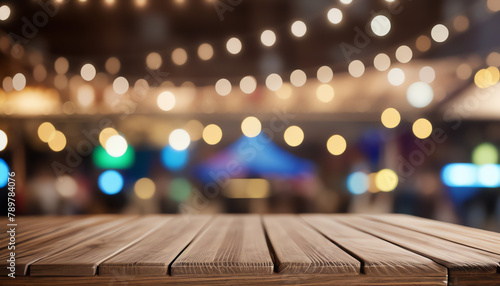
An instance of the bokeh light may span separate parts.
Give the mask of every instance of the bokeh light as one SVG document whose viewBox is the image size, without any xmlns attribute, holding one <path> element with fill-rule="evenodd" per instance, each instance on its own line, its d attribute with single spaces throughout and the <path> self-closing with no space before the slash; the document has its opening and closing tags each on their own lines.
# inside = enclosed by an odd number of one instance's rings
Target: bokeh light
<svg viewBox="0 0 500 286">
<path fill-rule="evenodd" d="M 399 68 L 392 68 L 388 73 L 388 80 L 390 84 L 394 86 L 398 86 L 404 83 L 405 79 L 405 73 Z"/>
<path fill-rule="evenodd" d="M 189 160 L 189 153 L 187 149 L 181 150 L 177 150 L 173 149 L 170 145 L 168 145 L 162 149 L 161 154 L 161 161 L 163 165 L 167 170 L 174 171 L 178 171 L 183 169 L 187 164 Z"/>
<path fill-rule="evenodd" d="M 449 32 L 447 27 L 441 24 L 438 24 L 434 26 L 431 31 L 431 36 L 433 40 L 439 43 L 446 41 L 449 35 Z"/>
<path fill-rule="evenodd" d="M 77 99 L 79 104 L 84 107 L 88 107 L 92 105 L 94 102 L 95 97 L 95 93 L 93 88 L 92 86 L 88 84 L 83 84 L 85 85 L 81 85 L 78 89 L 77 95 Z"/>
<path fill-rule="evenodd" d="M 222 130 L 218 125 L 214 124 L 209 124 L 204 128 L 203 133 L 203 139 L 206 143 L 210 145 L 214 145 L 220 142 L 221 140 L 223 135 Z"/>
<path fill-rule="evenodd" d="M 121 95 L 126 93 L 128 91 L 129 87 L 129 82 L 123 77 L 118 77 L 114 80 L 113 85 L 113 89 L 116 93 Z"/>
<path fill-rule="evenodd" d="M 327 66 L 321 66 L 317 71 L 317 79 L 322 83 L 329 83 L 333 78 L 333 72 L 331 68 Z"/>
<path fill-rule="evenodd" d="M 466 16 L 462 15 L 458 15 L 453 21 L 453 25 L 456 31 L 460 32 L 464 32 L 465 31 L 469 28 L 470 22 L 468 18 Z"/>
<path fill-rule="evenodd" d="M 260 134 L 262 127 L 261 122 L 255 117 L 251 116 L 244 119 L 241 124 L 241 129 L 243 133 L 245 136 L 250 138 L 255 137 Z"/>
<path fill-rule="evenodd" d="M 9 174 L 10 171 L 9 168 L 8 164 L 1 158 L 0 159 L 0 188 L 2 188 L 6 186 L 8 182 Z"/>
<path fill-rule="evenodd" d="M 416 39 L 416 43 L 415 43 L 417 50 L 421 52 L 425 52 L 429 50 L 431 47 L 431 41 L 429 37 L 425 35 L 421 35 Z"/>
<path fill-rule="evenodd" d="M 232 88 L 231 84 L 228 79 L 222 78 L 217 81 L 215 85 L 215 89 L 218 94 L 222 96 L 226 96 L 227 95 L 231 92 Z"/>
<path fill-rule="evenodd" d="M 291 84 L 285 82 L 279 90 L 275 91 L 276 95 L 280 98 L 282 99 L 286 99 L 290 98 L 293 93 L 293 89 L 291 85 Z"/>
<path fill-rule="evenodd" d="M 287 144 L 292 147 L 294 147 L 298 146 L 303 142 L 304 138 L 304 133 L 302 129 L 300 127 L 296 126 L 290 126 L 285 130 L 284 135 L 284 139 Z"/>
<path fill-rule="evenodd" d="M 246 94 L 250 94 L 254 92 L 257 86 L 257 83 L 254 77 L 250 76 L 245 76 L 240 82 L 240 88 L 242 92 Z"/>
<path fill-rule="evenodd" d="M 122 190 L 124 182 L 123 176 L 118 172 L 114 170 L 108 170 L 106 171 L 105 171 L 99 176 L 98 181 L 98 185 L 101 191 L 105 194 L 109 195 L 113 195 L 118 193 Z"/>
<path fill-rule="evenodd" d="M 334 89 L 331 85 L 327 84 L 322 84 L 318 86 L 316 90 L 316 97 L 322 102 L 327 103 L 333 100 L 335 94 Z"/>
<path fill-rule="evenodd" d="M 426 83 L 422 82 L 417 82 L 410 85 L 407 90 L 407 99 L 410 104 L 414 107 L 418 108 L 422 108 L 427 106 L 433 101 L 434 93 L 432 87 Z"/>
<path fill-rule="evenodd" d="M 398 183 L 398 177 L 396 173 L 393 170 L 389 169 L 385 169 L 378 171 L 375 177 L 375 184 L 378 189 L 384 192 L 389 192 L 393 190 L 397 187 Z"/>
<path fill-rule="evenodd" d="M 83 65 L 80 72 L 82 78 L 86 81 L 90 81 L 94 79 L 96 75 L 96 70 L 94 66 L 92 64 L 88 63 L 84 65 Z"/>
<path fill-rule="evenodd" d="M 274 73 L 272 74 L 270 74 L 266 79 L 266 84 L 267 88 L 273 91 L 280 89 L 283 83 L 283 81 L 281 77 L 278 74 Z"/>
<path fill-rule="evenodd" d="M 174 64 L 179 66 L 183 65 L 187 62 L 188 56 L 186 51 L 182 48 L 176 48 L 172 53 L 172 60 L 174 63 Z"/>
<path fill-rule="evenodd" d="M 169 138 L 169 143 L 172 148 L 178 151 L 181 151 L 186 149 L 189 147 L 191 140 L 189 133 L 185 130 L 183 129 L 175 129 L 170 133 Z"/>
<path fill-rule="evenodd" d="M 266 31 L 263 31 L 260 38 L 263 45 L 269 47 L 274 45 L 276 41 L 276 35 L 273 31 L 269 30 L 264 30 Z"/>
<path fill-rule="evenodd" d="M 26 85 L 26 77 L 21 73 L 16 73 L 12 79 L 12 84 L 14 89 L 18 91 L 20 91 L 24 89 Z"/>
<path fill-rule="evenodd" d="M 384 15 L 376 15 L 372 20 L 370 24 L 372 32 L 376 35 L 381 37 L 387 35 L 391 29 L 391 23 L 389 19 Z"/>
<path fill-rule="evenodd" d="M 295 21 L 291 26 L 291 31 L 294 36 L 299 38 L 304 36 L 305 35 L 307 31 L 307 27 L 305 23 L 302 21 Z"/>
<path fill-rule="evenodd" d="M 102 147 L 105 147 L 106 145 L 107 140 L 111 137 L 115 135 L 119 135 L 118 131 L 116 129 L 109 127 L 107 127 L 100 132 L 99 137 L 99 141 Z"/>
<path fill-rule="evenodd" d="M 123 136 L 119 135 L 114 135 L 110 137 L 109 137 L 105 145 L 105 149 L 110 156 L 115 157 L 120 157 L 124 155 L 127 150 L 128 146 L 128 144 L 126 140 Z"/>
<path fill-rule="evenodd" d="M 120 71 L 121 65 L 121 64 L 118 58 L 114 57 L 111 57 L 107 59 L 105 63 L 105 68 L 108 73 L 112 75 L 116 74 Z"/>
<path fill-rule="evenodd" d="M 144 200 L 152 198 L 155 193 L 156 189 L 156 185 L 155 184 L 151 179 L 147 178 L 141 178 L 135 183 L 134 187 L 134 191 L 137 197 Z"/>
<path fill-rule="evenodd" d="M 432 125 L 428 120 L 424 118 L 420 118 L 415 121 L 412 126 L 412 130 L 415 136 L 420 139 L 424 139 L 428 137 L 429 137 L 433 130 Z"/>
<path fill-rule="evenodd" d="M 199 121 L 195 119 L 194 119 L 187 122 L 184 128 L 189 134 L 192 141 L 197 141 L 201 139 L 202 137 L 202 133 L 204 129 L 204 128 L 203 124 Z"/>
<path fill-rule="evenodd" d="M 342 11 L 339 9 L 337 8 L 333 8 L 329 10 L 327 14 L 328 20 L 333 24 L 337 24 L 341 22 L 343 17 Z"/>
<path fill-rule="evenodd" d="M 346 141 L 343 136 L 337 135 L 333 135 L 328 139 L 327 144 L 327 148 L 330 153 L 335 156 L 340 155 L 345 151 L 347 146 Z"/>
<path fill-rule="evenodd" d="M 349 175 L 347 179 L 347 187 L 350 193 L 355 195 L 359 195 L 364 193 L 368 190 L 369 184 L 369 179 L 368 175 L 362 172 L 354 172 Z"/>
<path fill-rule="evenodd" d="M 61 151 L 66 147 L 66 143 L 67 143 L 66 137 L 63 133 L 59 131 L 55 131 L 53 136 L 51 136 L 48 142 L 48 144 L 49 148 L 55 152 L 57 152 Z"/>
<path fill-rule="evenodd" d="M 477 178 L 478 185 L 480 186 L 492 188 L 496 188 L 500 186 L 500 167 L 499 165 L 491 164 L 485 164 L 478 167 Z"/>
<path fill-rule="evenodd" d="M 42 141 L 46 143 L 50 141 L 55 135 L 55 131 L 56 131 L 55 127 L 49 122 L 43 122 L 39 127 L 37 132 L 40 139 Z"/>
<path fill-rule="evenodd" d="M 381 121 L 383 125 L 387 128 L 394 128 L 398 126 L 401 120 L 401 117 L 399 112 L 394 108 L 388 108 L 383 111 L 383 112 L 381 116 Z"/>
<path fill-rule="evenodd" d="M 498 150 L 493 144 L 485 142 L 480 144 L 473 149 L 472 156 L 472 163 L 477 164 L 475 165 L 492 164 L 497 164 L 498 162 Z"/>
<path fill-rule="evenodd" d="M 412 59 L 413 55 L 411 48 L 405 45 L 401 45 L 396 51 L 395 55 L 397 60 L 402 63 L 407 63 Z"/>
<path fill-rule="evenodd" d="M 351 75 L 352 76 L 357 78 L 362 76 L 363 75 L 365 71 L 365 67 L 363 63 L 359 60 L 355 60 L 349 63 L 348 70 Z"/>
<path fill-rule="evenodd" d="M 7 147 L 8 143 L 8 137 L 6 133 L 2 130 L 0 130 L 0 151 L 6 150 L 4 149 Z"/>
<path fill-rule="evenodd" d="M 74 197 L 77 193 L 78 189 L 78 185 L 76 181 L 70 176 L 66 175 L 64 175 L 57 178 L 55 184 L 55 188 L 56 190 L 59 194 L 60 195 L 65 198 L 69 198 Z"/>
<path fill-rule="evenodd" d="M 423 66 L 419 72 L 419 80 L 423 82 L 429 84 L 433 82 L 435 78 L 435 72 L 433 68 L 429 66 Z"/>
<path fill-rule="evenodd" d="M 184 201 L 191 195 L 191 191 L 192 187 L 188 180 L 184 178 L 176 178 L 171 181 L 171 182 L 168 189 L 169 197 L 174 201 L 179 203 Z"/>
<path fill-rule="evenodd" d="M 127 169 L 131 167 L 134 162 L 135 158 L 135 152 L 134 148 L 130 145 L 128 145 L 126 151 L 122 156 L 116 157 L 111 156 L 102 146 L 97 146 L 94 150 L 92 155 L 93 162 L 95 166 L 101 169 Z"/>
<path fill-rule="evenodd" d="M 175 106 L 176 102 L 176 99 L 173 93 L 168 91 L 164 91 L 159 94 L 157 98 L 157 103 L 158 107 L 164 111 L 168 111 L 172 110 Z"/>
<path fill-rule="evenodd" d="M 238 38 L 234 37 L 228 40 L 226 44 L 226 48 L 230 54 L 238 54 L 242 49 L 242 44 L 240 40 Z"/>
<path fill-rule="evenodd" d="M 197 52 L 200 59 L 205 61 L 209 60 L 213 57 L 214 53 L 213 47 L 209 44 L 207 43 L 203 43 L 198 47 L 198 51 Z"/>
<path fill-rule="evenodd" d="M 6 5 L 2 5 L 1 7 L 0 5 L 0 20 L 3 21 L 7 20 L 9 17 L 11 13 L 11 11 L 10 7 Z"/>
<path fill-rule="evenodd" d="M 300 87 L 304 85 L 305 84 L 307 80 L 307 76 L 303 70 L 297 69 L 292 72 L 290 76 L 290 83 L 293 85 L 297 87 Z"/>
<path fill-rule="evenodd" d="M 381 71 L 385 71 L 386 70 L 390 67 L 391 63 L 390 57 L 387 54 L 381 53 L 374 57 L 374 66 L 377 70 Z"/>
<path fill-rule="evenodd" d="M 69 68 L 69 63 L 67 59 L 63 57 L 60 57 L 56 59 L 54 63 L 54 68 L 57 74 L 63 75 L 64 73 L 65 75 Z"/>
<path fill-rule="evenodd" d="M 155 52 L 153 52 L 149 54 L 148 55 L 146 58 L 146 65 L 149 69 L 156 70 L 160 68 L 162 64 L 162 59 L 161 55 Z"/>
</svg>

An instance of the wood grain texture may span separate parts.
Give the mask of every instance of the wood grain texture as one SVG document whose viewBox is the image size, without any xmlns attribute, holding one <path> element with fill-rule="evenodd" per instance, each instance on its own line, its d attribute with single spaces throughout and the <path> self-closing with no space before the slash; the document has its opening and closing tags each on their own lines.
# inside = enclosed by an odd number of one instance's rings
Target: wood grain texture
<svg viewBox="0 0 500 286">
<path fill-rule="evenodd" d="M 450 278 L 457 275 L 484 274 L 496 274 L 500 256 L 487 252 L 421 233 L 403 228 L 398 227 L 388 224 L 350 215 L 344 216 L 335 216 L 331 217 L 338 222 L 344 223 L 376 236 L 407 249 L 427 257 L 448 268 Z"/>
<path fill-rule="evenodd" d="M 27 275 L 28 268 L 32 263 L 63 250 L 80 242 L 104 230 L 104 229 L 126 221 L 131 218 L 123 217 L 119 218 L 115 216 L 95 216 L 63 224 L 58 230 L 46 233 L 43 230 L 41 235 L 32 235 L 30 239 L 21 244 L 16 246 L 15 252 L 16 260 L 16 276 Z M 6 275 L 8 272 L 7 268 L 7 263 L 2 260 L 0 263 L 0 275 Z M 7 257 L 9 250 L 6 248 L 0 251 L 1 257 Z M 44 218 L 38 221 L 40 225 L 45 225 L 46 221 Z M 18 231 L 17 235 L 23 236 Z"/>
<path fill-rule="evenodd" d="M 285 274 L 291 274 L 306 273 L 311 274 L 315 273 L 349 275 L 360 275 L 361 263 L 306 224 L 296 216 L 288 215 L 268 215 L 263 218 L 264 224 L 271 244 L 274 251 L 278 272 Z"/>
<path fill-rule="evenodd" d="M 344 276 L 324 274 L 306 274 L 298 275 L 273 273 L 269 275 L 258 275 L 236 276 L 231 275 L 206 277 L 197 275 L 193 276 L 165 276 L 161 277 L 127 276 L 103 276 L 81 277 L 19 277 L 15 279 L 0 277 L 0 285 L 35 285 L 39 286 L 74 285 L 97 285 L 101 286 L 132 285 L 182 285 L 201 286 L 210 285 L 217 286 L 222 285 L 231 286 L 236 285 L 241 286 L 270 285 L 299 285 L 312 286 L 325 285 L 329 286 L 333 285 L 350 286 L 369 286 L 434 285 L 448 285 L 446 280 L 437 283 L 434 277 L 417 276 L 419 277 L 403 276 L 386 277 L 380 276 L 376 277 L 365 275 Z M 491 283 L 486 285 L 496 285 Z"/>
<path fill-rule="evenodd" d="M 393 214 L 391 215 L 370 215 L 365 217 L 401 227 L 406 228 L 437 237 L 479 249 L 485 250 L 493 253 L 500 254 L 500 234 L 494 232 L 448 223 L 427 219 L 406 215 Z"/>
<path fill-rule="evenodd" d="M 255 215 L 222 215 L 215 218 L 211 224 L 207 226 L 206 230 L 197 238 L 193 242 L 174 262 L 171 267 L 171 275 L 245 275 L 264 275 L 273 273 L 273 263 L 266 242 L 263 228 L 259 216 Z"/>
<path fill-rule="evenodd" d="M 31 276 L 91 276 L 96 274 L 97 265 L 108 258 L 147 236 L 150 233 L 158 228 L 166 221 L 165 217 L 155 216 L 147 216 L 139 218 L 133 219 L 117 225 L 111 228 L 102 227 L 102 231 L 93 237 L 89 237 L 83 241 L 48 257 L 42 259 L 34 263 L 30 269 Z"/>
<path fill-rule="evenodd" d="M 116 255 L 103 262 L 99 267 L 99 275 L 147 275 L 152 276 L 167 275 L 168 266 L 183 250 L 193 239 L 207 222 L 211 218 L 208 216 L 189 216 L 185 215 L 168 217 L 164 224 L 145 238 Z"/>
<path fill-rule="evenodd" d="M 303 219 L 327 237 L 363 261 L 363 272 L 368 275 L 395 276 L 432 276 L 436 277 L 436 281 L 441 281 L 447 277 L 447 269 L 431 260 L 422 256 L 381 239 L 332 220 L 330 215 L 302 215 Z"/>
</svg>

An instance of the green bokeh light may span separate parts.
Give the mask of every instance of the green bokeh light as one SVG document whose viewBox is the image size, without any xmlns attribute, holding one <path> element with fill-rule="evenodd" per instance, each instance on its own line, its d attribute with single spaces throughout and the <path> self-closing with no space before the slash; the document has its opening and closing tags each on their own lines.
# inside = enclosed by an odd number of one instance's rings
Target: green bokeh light
<svg viewBox="0 0 500 286">
<path fill-rule="evenodd" d="M 492 144 L 490 143 L 483 143 L 474 148 L 474 149 L 472 153 L 472 163 L 477 164 L 475 165 L 492 164 L 497 164 L 498 162 L 498 151 L 496 147 Z"/>
<path fill-rule="evenodd" d="M 173 200 L 177 202 L 182 202 L 184 201 L 190 196 L 191 192 L 191 185 L 189 181 L 184 178 L 176 178 L 171 181 L 171 182 L 169 186 L 169 197 Z"/>
<path fill-rule="evenodd" d="M 118 157 L 114 157 L 108 154 L 105 149 L 101 146 L 95 147 L 92 157 L 93 157 L 93 161 L 96 167 L 103 169 L 126 169 L 132 166 L 134 162 L 135 156 L 135 151 L 132 146 L 128 145 L 126 152 L 122 156 Z"/>
</svg>

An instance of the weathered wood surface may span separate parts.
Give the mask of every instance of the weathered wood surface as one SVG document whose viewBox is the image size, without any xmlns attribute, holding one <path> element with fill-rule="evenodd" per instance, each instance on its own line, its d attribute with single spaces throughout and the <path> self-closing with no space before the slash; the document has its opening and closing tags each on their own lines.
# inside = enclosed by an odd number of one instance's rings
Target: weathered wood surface
<svg viewBox="0 0 500 286">
<path fill-rule="evenodd" d="M 171 270 L 172 275 L 186 275 L 193 274 L 212 275 L 219 274 L 242 275 L 264 275 L 273 273 L 273 262 L 266 241 L 260 217 L 256 215 L 221 215 L 216 218 L 208 227 L 178 258 L 172 265 Z"/>
<path fill-rule="evenodd" d="M 231 215 L 205 216 L 169 215 L 140 216 L 106 215 L 98 216 L 16 218 L 16 280 L 8 277 L 7 262 L 0 262 L 0 285 L 239 285 L 461 285 L 500 285 L 499 261 L 499 234 L 425 219 L 401 215 Z M 4 246 L 0 252 L 6 259 L 10 252 Z M 9 237 L 4 234 L 0 237 L 0 243 L 8 243 Z"/>
<path fill-rule="evenodd" d="M 360 274 L 361 262 L 356 259 L 331 242 L 323 236 L 295 216 L 289 215 L 274 215 L 264 217 L 264 224 L 275 254 L 275 258 L 278 272 L 287 274 L 310 273 L 336 274 L 347 275 L 355 275 Z"/>
<path fill-rule="evenodd" d="M 431 276 L 446 277 L 447 273 L 447 269 L 431 260 L 422 256 L 381 239 L 338 222 L 325 215 L 302 215 L 303 219 L 310 224 L 327 237 L 363 261 L 363 272 L 369 275 L 396 276 Z"/>
</svg>

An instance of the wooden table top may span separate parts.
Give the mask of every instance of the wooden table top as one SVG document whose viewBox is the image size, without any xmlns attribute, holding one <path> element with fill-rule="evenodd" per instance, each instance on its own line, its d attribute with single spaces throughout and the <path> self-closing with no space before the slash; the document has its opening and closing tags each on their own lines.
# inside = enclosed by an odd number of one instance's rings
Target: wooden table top
<svg viewBox="0 0 500 286">
<path fill-rule="evenodd" d="M 132 216 L 117 215 L 46 217 L 25 217 L 16 219 L 16 279 L 8 277 L 8 258 L 11 251 L 6 248 L 10 238 L 4 231 L 1 239 L 0 285 L 87 285 L 91 284 L 108 285 L 310 285 L 500 285 L 500 234 L 483 230 L 404 215 L 355 215 L 305 214 L 301 215 L 228 215 L 206 216 L 170 215 Z"/>
</svg>

